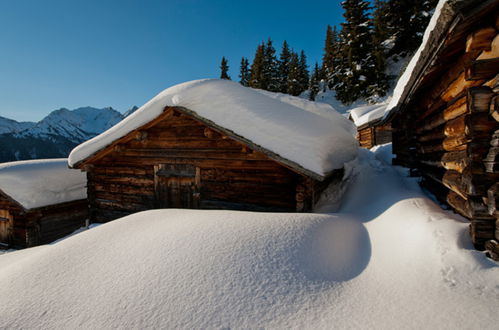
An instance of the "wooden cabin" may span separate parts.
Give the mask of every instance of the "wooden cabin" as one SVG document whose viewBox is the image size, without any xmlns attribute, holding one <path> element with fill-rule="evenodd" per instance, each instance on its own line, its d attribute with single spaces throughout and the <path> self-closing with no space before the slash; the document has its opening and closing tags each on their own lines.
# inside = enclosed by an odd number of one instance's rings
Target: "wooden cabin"
<svg viewBox="0 0 499 330">
<path fill-rule="evenodd" d="M 388 117 L 393 126 L 393 151 L 395 155 L 394 164 L 410 167 L 416 174 L 423 176 L 423 184 L 439 199 L 446 202 L 457 212 L 470 220 L 470 232 L 472 241 L 477 248 L 482 249 L 487 245 L 492 256 L 499 259 L 499 250 L 494 239 L 499 239 L 498 232 L 497 211 L 499 168 L 499 110 L 498 106 L 499 40 L 499 1 L 483 0 L 446 1 L 437 11 L 427 31 L 422 45 L 396 87 L 396 99 Z"/>
<path fill-rule="evenodd" d="M 57 159 L 53 160 L 46 160 L 24 161 L 0 164 L 0 247 L 6 247 L 23 248 L 48 243 L 65 236 L 85 225 L 88 214 L 88 210 L 85 191 L 86 179 L 79 171 L 68 169 L 67 164 L 67 159 Z"/>
<path fill-rule="evenodd" d="M 88 194 L 92 222 L 106 222 L 135 212 L 157 208 L 186 208 L 300 212 L 312 210 L 322 191 L 332 182 L 341 182 L 343 168 L 330 168 L 323 172 L 314 169 L 312 160 L 318 155 L 313 149 L 321 144 L 328 149 L 334 149 L 334 138 L 341 133 L 351 147 L 351 158 L 355 157 L 355 140 L 352 134 L 337 127 L 336 133 L 327 132 L 328 136 L 333 138 L 333 144 L 329 145 L 328 137 L 324 136 L 325 141 L 319 140 L 318 132 L 333 129 L 328 118 L 330 109 L 324 112 L 324 117 L 275 99 L 259 92 L 228 81 L 210 80 L 202 83 L 192 82 L 192 92 L 184 92 L 172 98 L 186 98 L 195 97 L 198 103 L 196 111 L 180 106 L 169 106 L 171 98 L 168 93 L 176 94 L 177 86 L 168 89 L 114 128 L 76 148 L 70 155 L 70 165 L 86 172 L 88 180 Z M 294 146 L 307 140 L 303 135 L 310 134 L 310 148 L 299 149 Z M 293 127 L 286 127 L 286 120 L 298 114 L 299 122 L 292 121 Z M 292 154 L 298 161 L 284 156 L 289 148 L 295 148 Z M 336 114 L 342 125 L 350 125 L 348 120 Z M 296 101 L 314 106 L 312 102 L 297 99 Z M 242 122 L 243 125 L 230 126 L 233 121 Z M 269 118 L 259 122 L 261 115 Z M 147 121 L 141 118 L 149 115 Z"/>
<path fill-rule="evenodd" d="M 352 109 L 349 114 L 349 118 L 354 122 L 357 127 L 357 133 L 356 137 L 361 147 L 369 149 L 374 146 L 392 142 L 392 132 L 391 123 L 383 120 L 387 104 L 383 104 L 379 105 L 372 105 L 364 106 Z"/>
</svg>

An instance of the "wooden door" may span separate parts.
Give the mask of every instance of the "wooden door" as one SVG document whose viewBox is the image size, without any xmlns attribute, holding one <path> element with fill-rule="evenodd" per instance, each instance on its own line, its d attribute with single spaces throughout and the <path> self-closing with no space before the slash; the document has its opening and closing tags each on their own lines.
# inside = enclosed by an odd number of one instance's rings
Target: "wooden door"
<svg viewBox="0 0 499 330">
<path fill-rule="evenodd" d="M 164 164 L 155 166 L 155 183 L 156 205 L 159 208 L 198 208 L 200 195 L 199 192 L 200 169 L 190 164 Z"/>
<path fill-rule="evenodd" d="M 9 244 L 12 237 L 13 229 L 13 217 L 9 212 L 9 211 L 4 209 L 0 209 L 0 243 Z"/>
</svg>

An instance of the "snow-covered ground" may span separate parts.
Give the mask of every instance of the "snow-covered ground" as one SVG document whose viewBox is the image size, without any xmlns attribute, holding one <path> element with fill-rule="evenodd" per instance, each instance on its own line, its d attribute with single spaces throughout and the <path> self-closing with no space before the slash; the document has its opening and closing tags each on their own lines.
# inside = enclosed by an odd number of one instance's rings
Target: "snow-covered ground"
<svg viewBox="0 0 499 330">
<path fill-rule="evenodd" d="M 83 232 L 53 244 L 4 254 L 0 258 L 0 328 L 84 328 L 88 329 L 131 328 L 349 328 L 376 329 L 425 328 L 452 329 L 459 328 L 496 329 L 499 321 L 499 266 L 471 247 L 467 232 L 467 223 L 463 218 L 443 210 L 422 193 L 414 179 L 404 178 L 405 171 L 388 165 L 385 161 L 390 155 L 388 144 L 371 152 L 363 149 L 350 172 L 350 184 L 339 213 L 306 214 L 237 212 L 233 211 L 156 210 L 136 214 Z M 327 202 L 321 212 L 328 212 Z"/>
</svg>

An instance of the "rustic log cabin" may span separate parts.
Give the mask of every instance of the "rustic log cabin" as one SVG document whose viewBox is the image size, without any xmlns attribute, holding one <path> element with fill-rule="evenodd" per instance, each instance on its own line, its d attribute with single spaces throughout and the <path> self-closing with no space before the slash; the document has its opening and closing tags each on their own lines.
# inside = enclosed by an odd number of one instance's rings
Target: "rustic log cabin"
<svg viewBox="0 0 499 330">
<path fill-rule="evenodd" d="M 86 198 L 86 176 L 79 171 L 72 170 L 67 167 L 67 159 L 53 159 L 49 160 L 23 161 L 0 164 L 0 247 L 6 247 L 23 248 L 48 243 L 67 235 L 84 225 L 88 215 L 88 208 Z"/>
<path fill-rule="evenodd" d="M 88 196 L 92 222 L 106 222 L 135 212 L 156 208 L 186 208 L 273 211 L 307 211 L 312 210 L 322 191 L 333 182 L 342 181 L 343 164 L 355 157 L 357 149 L 353 124 L 328 106 L 285 95 L 255 90 L 230 81 L 216 80 L 201 80 L 174 86 L 164 91 L 116 126 L 74 149 L 69 158 L 69 166 L 86 171 L 88 180 Z"/>
<path fill-rule="evenodd" d="M 356 137 L 361 147 L 369 149 L 374 146 L 388 143 L 392 141 L 392 136 L 391 123 L 383 120 L 387 104 L 378 104 L 376 105 L 372 105 L 364 106 L 352 109 L 349 114 L 349 118 L 354 122 L 357 127 L 357 133 Z"/>
<path fill-rule="evenodd" d="M 471 240 L 477 249 L 487 248 L 494 258 L 499 259 L 499 248 L 495 240 L 499 239 L 497 201 L 498 197 L 499 157 L 498 75 L 499 69 L 499 1 L 460 0 L 441 2 L 425 34 L 423 43 L 397 85 L 393 99 L 389 106 L 389 114 L 384 122 L 391 121 L 393 129 L 393 142 L 394 164 L 410 167 L 416 175 L 422 175 L 424 185 L 439 199 L 447 203 L 458 213 L 470 220 Z"/>
</svg>

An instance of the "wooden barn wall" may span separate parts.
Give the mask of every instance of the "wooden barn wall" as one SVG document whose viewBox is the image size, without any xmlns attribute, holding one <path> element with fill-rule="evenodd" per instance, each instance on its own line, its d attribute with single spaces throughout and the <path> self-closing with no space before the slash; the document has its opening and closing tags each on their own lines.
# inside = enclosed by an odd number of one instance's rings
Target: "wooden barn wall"
<svg viewBox="0 0 499 330">
<path fill-rule="evenodd" d="M 0 195 L 0 210 L 7 211 L 12 218 L 12 221 L 8 228 L 9 233 L 8 237 L 4 236 L 0 234 L 3 238 L 0 242 L 5 245 L 13 247 L 28 247 L 48 243 L 65 236 L 71 233 L 85 224 L 85 221 L 88 217 L 88 204 L 86 200 L 75 201 L 26 211 L 14 203 Z"/>
<path fill-rule="evenodd" d="M 254 151 L 239 143 L 219 133 L 187 115 L 169 108 L 169 114 L 158 123 L 137 133 L 137 137 L 114 146 L 111 153 L 88 163 L 85 167 L 88 178 L 88 192 L 93 221 L 107 221 L 136 212 L 160 207 L 156 198 L 155 181 L 155 168 L 162 164 L 189 164 L 197 167 L 196 184 L 199 198 L 194 207 L 206 209 L 232 209 L 255 210 L 296 211 L 311 210 L 315 193 L 313 186 L 314 182 L 303 177 L 271 160 L 264 154 Z"/>
<path fill-rule="evenodd" d="M 369 126 L 371 127 L 366 127 L 358 129 L 357 138 L 361 147 L 366 148 L 371 148 L 376 145 L 379 145 L 387 143 L 392 142 L 392 132 L 391 123 L 386 123 L 388 124 Z"/>
<path fill-rule="evenodd" d="M 497 184 L 499 177 L 499 157 L 498 72 L 499 54 L 496 21 L 494 16 L 482 20 L 483 26 L 477 26 L 465 36 L 465 40 L 450 42 L 429 73 L 424 77 L 409 104 L 393 118 L 393 151 L 395 155 L 394 164 L 413 168 L 416 173 L 423 176 L 423 184 L 441 200 L 446 202 L 456 211 L 470 220 L 470 232 L 472 240 L 477 248 L 483 248 L 486 242 L 492 239 L 499 239 L 497 225 Z"/>
</svg>

